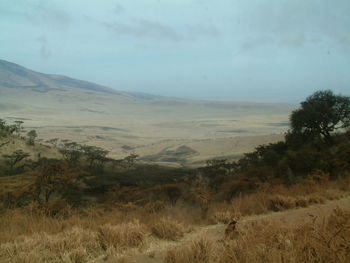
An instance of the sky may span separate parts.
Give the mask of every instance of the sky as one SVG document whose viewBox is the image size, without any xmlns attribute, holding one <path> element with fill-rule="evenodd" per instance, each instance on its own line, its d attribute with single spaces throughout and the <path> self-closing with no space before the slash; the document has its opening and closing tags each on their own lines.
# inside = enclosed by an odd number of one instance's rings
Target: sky
<svg viewBox="0 0 350 263">
<path fill-rule="evenodd" d="M 140 0 L 0 0 L 0 59 L 4 59 L 43 73 L 60 74 L 97 83 L 119 90 L 141 92 L 164 96 L 195 99 L 297 103 L 316 90 L 329 89 L 344 95 L 350 95 L 350 0 Z"/>
</svg>

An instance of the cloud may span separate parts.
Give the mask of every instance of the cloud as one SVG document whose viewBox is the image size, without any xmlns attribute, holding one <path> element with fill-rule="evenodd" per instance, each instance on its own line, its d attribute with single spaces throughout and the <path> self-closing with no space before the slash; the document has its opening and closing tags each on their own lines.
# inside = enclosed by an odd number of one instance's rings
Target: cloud
<svg viewBox="0 0 350 263">
<path fill-rule="evenodd" d="M 327 0 L 296 0 L 292 1 L 280 0 L 271 0 L 268 2 L 258 3 L 248 6 L 244 10 L 245 17 L 242 17 L 242 26 L 254 36 L 246 40 L 243 46 L 253 48 L 270 44 L 277 44 L 283 46 L 297 48 L 309 44 L 331 41 L 341 46 L 350 46 L 350 19 L 347 13 L 350 8 L 350 1 L 346 0 L 341 0 L 330 2 Z"/>
<path fill-rule="evenodd" d="M 47 39 L 45 35 L 42 35 L 35 39 L 40 43 L 40 53 L 41 57 L 46 58 L 50 57 L 51 55 L 51 51 L 50 51 Z"/>
<path fill-rule="evenodd" d="M 70 15 L 66 12 L 60 9 L 57 9 L 45 3 L 42 3 L 38 4 L 29 4 L 30 12 L 26 12 L 26 18 L 34 25 L 44 27 L 48 27 L 56 29 L 65 29 L 69 27 L 71 23 L 72 20 Z"/>
<path fill-rule="evenodd" d="M 188 36 L 193 38 L 196 39 L 199 37 L 218 37 L 220 34 L 220 32 L 218 28 L 212 25 L 205 26 L 203 25 L 188 25 L 187 28 L 188 34 L 187 34 Z"/>
<path fill-rule="evenodd" d="M 251 50 L 261 46 L 265 46 L 275 42 L 275 41 L 272 37 L 266 36 L 258 36 L 260 37 L 255 37 L 247 39 L 242 45 L 242 50 L 245 51 Z"/>
<path fill-rule="evenodd" d="M 113 23 L 102 22 L 101 24 L 105 27 L 120 35 L 127 35 L 139 38 L 164 39 L 166 40 L 179 41 L 182 39 L 182 36 L 178 33 L 171 27 L 157 22 L 144 19 L 136 19 L 130 23 L 112 22 Z"/>
<path fill-rule="evenodd" d="M 125 10 L 123 6 L 118 3 L 116 3 L 114 7 L 114 13 L 119 14 L 123 13 Z"/>
<path fill-rule="evenodd" d="M 197 38 L 207 37 L 211 38 L 216 37 L 220 35 L 220 31 L 214 26 L 195 25 L 191 25 L 183 26 L 181 31 L 180 29 L 176 30 L 175 27 L 170 26 L 157 21 L 148 20 L 148 19 L 139 18 L 137 19 L 132 19 L 129 23 L 121 22 L 97 22 L 101 25 L 119 35 L 123 35 L 135 37 L 140 38 L 145 38 L 159 40 L 165 40 L 178 42 L 179 41 L 191 41 L 199 39 Z"/>
</svg>

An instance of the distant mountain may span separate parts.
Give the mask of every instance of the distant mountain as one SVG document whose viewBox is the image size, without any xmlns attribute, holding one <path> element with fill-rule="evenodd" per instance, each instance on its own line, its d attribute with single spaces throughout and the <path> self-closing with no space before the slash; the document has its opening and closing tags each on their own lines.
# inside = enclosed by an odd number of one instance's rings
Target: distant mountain
<svg viewBox="0 0 350 263">
<path fill-rule="evenodd" d="M 0 87 L 8 88 L 23 89 L 29 89 L 35 92 L 45 93 L 52 90 L 61 91 L 76 89 L 105 93 L 109 94 L 122 95 L 123 93 L 94 83 L 75 79 L 68 77 L 60 75 L 45 74 L 33 71 L 14 63 L 9 62 L 4 60 L 0 60 Z"/>
</svg>

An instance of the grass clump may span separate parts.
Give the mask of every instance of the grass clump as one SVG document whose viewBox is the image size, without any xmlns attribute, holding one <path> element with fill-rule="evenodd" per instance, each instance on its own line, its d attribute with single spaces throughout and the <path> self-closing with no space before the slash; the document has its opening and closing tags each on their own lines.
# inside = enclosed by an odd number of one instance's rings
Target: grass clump
<svg viewBox="0 0 350 263">
<path fill-rule="evenodd" d="M 271 196 L 268 201 L 268 209 L 274 211 L 280 211 L 293 208 L 294 206 L 295 208 L 295 203 L 293 199 L 292 198 L 280 195 L 274 195 L 276 196 Z"/>
<path fill-rule="evenodd" d="M 153 235 L 157 237 L 162 239 L 173 240 L 177 240 L 183 236 L 185 232 L 185 228 L 182 224 L 175 220 L 169 217 L 163 217 L 158 221 L 154 223 L 151 227 L 151 231 Z"/>
<path fill-rule="evenodd" d="M 212 241 L 202 237 L 193 241 L 191 246 L 188 245 L 171 249 L 167 252 L 166 263 L 180 263 L 199 262 L 222 263 L 230 262 L 233 263 L 240 263 L 269 262 L 273 263 L 282 262 L 304 262 L 308 263 L 315 262 L 343 263 L 350 262 L 350 255 L 349 251 L 350 243 L 350 211 L 335 208 L 328 218 L 321 218 L 313 217 L 307 222 L 300 224 L 295 224 L 287 225 L 280 221 L 272 220 L 248 223 L 241 227 L 239 234 L 235 239 L 222 241 Z"/>
<path fill-rule="evenodd" d="M 185 247 L 169 250 L 167 252 L 166 259 L 166 263 L 211 263 L 214 258 L 214 243 L 206 237 L 200 237 L 199 239 L 195 240 L 189 245 Z"/>
<path fill-rule="evenodd" d="M 116 225 L 108 224 L 103 225 L 98 228 L 98 238 L 102 248 L 105 250 L 109 248 L 119 249 L 129 247 L 139 247 L 143 245 L 147 234 L 146 227 L 137 221 L 134 221 L 129 223 L 124 223 Z"/>
<path fill-rule="evenodd" d="M 30 236 L 19 236 L 13 241 L 0 244 L 0 262 L 25 262 L 30 263 L 39 262 L 37 263 L 46 262 L 86 262 L 94 258 L 98 255 L 100 249 L 100 245 L 97 240 L 97 233 L 89 230 L 78 227 L 74 227 L 69 230 L 64 231 L 58 234 L 37 233 Z"/>
</svg>

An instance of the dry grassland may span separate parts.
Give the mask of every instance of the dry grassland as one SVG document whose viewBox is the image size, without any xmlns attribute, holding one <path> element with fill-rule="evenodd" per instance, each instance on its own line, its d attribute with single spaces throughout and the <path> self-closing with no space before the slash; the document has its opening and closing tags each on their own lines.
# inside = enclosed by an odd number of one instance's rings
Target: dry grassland
<svg viewBox="0 0 350 263">
<path fill-rule="evenodd" d="M 109 206 L 76 210 L 66 207 L 66 211 L 54 217 L 48 215 L 34 203 L 22 209 L 2 209 L 0 217 L 0 262 L 25 262 L 29 263 L 52 262 L 92 262 L 97 259 L 106 258 L 118 259 L 125 255 L 147 250 L 154 240 L 175 241 L 181 245 L 182 237 L 202 226 L 219 223 L 226 223 L 234 217 L 243 218 L 247 216 L 308 206 L 346 197 L 350 189 L 348 180 L 343 180 L 314 185 L 297 186 L 289 188 L 282 186 L 269 186 L 255 193 L 238 197 L 228 203 L 212 202 L 206 218 L 201 217 L 200 208 L 179 201 L 176 205 L 154 204 L 162 209 L 150 209 L 151 205 L 145 207 L 131 206 L 122 210 L 120 206 Z M 286 225 L 272 221 L 267 217 L 265 222 L 246 224 L 233 240 L 220 241 L 209 235 L 191 241 L 183 247 L 171 248 L 166 255 L 166 263 L 202 262 L 348 262 L 350 241 L 350 213 L 337 208 L 327 219 L 319 219 L 316 225 L 313 218 L 304 224 Z"/>
</svg>

